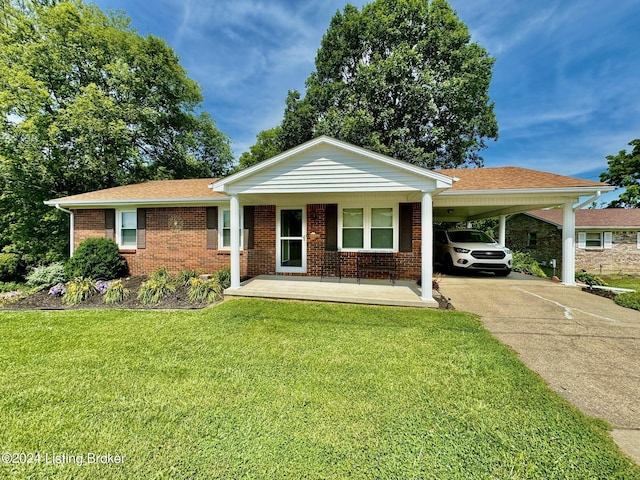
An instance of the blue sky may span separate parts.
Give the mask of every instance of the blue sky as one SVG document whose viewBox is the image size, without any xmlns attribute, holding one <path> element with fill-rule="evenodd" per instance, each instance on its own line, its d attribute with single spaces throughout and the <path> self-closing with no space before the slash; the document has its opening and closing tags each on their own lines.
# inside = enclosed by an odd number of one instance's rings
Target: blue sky
<svg viewBox="0 0 640 480">
<path fill-rule="evenodd" d="M 484 46 L 496 59 L 491 89 L 501 136 L 482 153 L 487 167 L 511 165 L 537 169 L 594 180 L 607 168 L 606 156 L 628 148 L 627 143 L 640 135 L 640 30 L 636 24 L 640 14 L 640 3 L 636 0 L 449 0 L 459 17 L 470 29 L 473 40 Z M 199 82 L 205 98 L 204 107 L 233 142 L 234 153 L 238 156 L 254 143 L 257 132 L 277 125 L 282 117 L 287 91 L 294 88 L 304 92 L 304 81 L 314 69 L 315 55 L 332 16 L 347 3 L 335 0 L 217 0 L 96 0 L 101 9 L 123 9 L 132 20 L 132 25 L 143 35 L 151 33 L 164 39 L 178 54 L 190 77 Z M 350 2 L 359 7 L 370 2 L 358 0 Z"/>
</svg>

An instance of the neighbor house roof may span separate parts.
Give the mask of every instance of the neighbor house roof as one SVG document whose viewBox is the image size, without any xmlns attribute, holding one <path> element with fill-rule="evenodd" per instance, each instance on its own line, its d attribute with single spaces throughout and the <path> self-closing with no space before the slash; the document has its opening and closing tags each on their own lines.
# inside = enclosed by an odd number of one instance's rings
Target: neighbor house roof
<svg viewBox="0 0 640 480">
<path fill-rule="evenodd" d="M 75 206 L 83 206 L 102 205 L 111 203 L 116 204 L 192 203 L 227 198 L 224 194 L 213 192 L 208 186 L 218 179 L 204 178 L 202 179 L 164 180 L 159 180 L 110 188 L 46 201 L 46 205 Z"/>
<path fill-rule="evenodd" d="M 606 209 L 580 209 L 575 211 L 576 228 L 614 228 L 618 229 L 631 228 L 640 228 L 640 209 L 631 209 L 610 208 Z M 563 214 L 562 210 L 554 209 L 549 210 L 538 210 L 527 212 L 526 214 L 555 225 L 561 228 Z"/>
<path fill-rule="evenodd" d="M 437 172 L 460 179 L 446 192 L 459 192 L 498 190 L 550 189 L 592 188 L 613 189 L 608 184 L 575 178 L 546 172 L 511 166 L 505 167 L 438 170 Z"/>
</svg>

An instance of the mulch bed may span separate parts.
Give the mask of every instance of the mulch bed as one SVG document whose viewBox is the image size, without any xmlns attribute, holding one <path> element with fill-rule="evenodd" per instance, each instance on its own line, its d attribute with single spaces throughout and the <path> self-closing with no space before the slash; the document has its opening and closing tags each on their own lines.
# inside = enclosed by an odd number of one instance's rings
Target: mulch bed
<svg viewBox="0 0 640 480">
<path fill-rule="evenodd" d="M 48 288 L 11 303 L 5 305 L 0 308 L 7 310 L 63 310 L 86 309 L 200 309 L 205 307 L 209 304 L 194 304 L 188 300 L 186 287 L 178 287 L 175 293 L 168 296 L 157 304 L 151 305 L 144 305 L 137 298 L 137 293 L 140 286 L 146 279 L 146 277 L 135 276 L 123 279 L 123 285 L 130 290 L 129 298 L 118 304 L 106 304 L 102 295 L 95 295 L 84 302 L 74 306 L 65 305 L 60 297 L 56 297 L 48 294 Z"/>
</svg>

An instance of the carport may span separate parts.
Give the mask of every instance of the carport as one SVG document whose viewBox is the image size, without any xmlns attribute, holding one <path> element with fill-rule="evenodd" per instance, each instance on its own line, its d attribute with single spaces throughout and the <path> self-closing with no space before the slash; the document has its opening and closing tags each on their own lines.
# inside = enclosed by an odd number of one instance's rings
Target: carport
<svg viewBox="0 0 640 480">
<path fill-rule="evenodd" d="M 517 167 L 499 167 L 495 168 L 442 170 L 438 172 L 458 179 L 453 186 L 433 197 L 433 222 L 463 222 L 499 217 L 499 242 L 504 246 L 506 219 L 508 215 L 544 208 L 560 208 L 563 212 L 563 242 L 562 283 L 566 285 L 575 285 L 575 211 L 594 202 L 602 193 L 614 190 L 612 186 L 602 183 Z"/>
</svg>

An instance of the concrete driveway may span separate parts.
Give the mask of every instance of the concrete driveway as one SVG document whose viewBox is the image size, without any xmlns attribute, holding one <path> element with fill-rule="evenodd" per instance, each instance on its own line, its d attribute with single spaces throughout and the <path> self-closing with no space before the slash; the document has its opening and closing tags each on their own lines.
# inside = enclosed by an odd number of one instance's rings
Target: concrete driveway
<svg viewBox="0 0 640 480">
<path fill-rule="evenodd" d="M 480 315 L 484 326 L 498 339 L 515 350 L 524 363 L 543 377 L 549 386 L 588 415 L 604 419 L 614 427 L 612 436 L 621 449 L 640 465 L 640 312 L 617 306 L 613 301 L 583 292 L 577 287 L 567 287 L 545 280 L 513 273 L 508 278 L 497 278 L 490 275 L 473 277 L 445 276 L 440 280 L 441 291 L 457 310 L 469 311 Z"/>
</svg>

